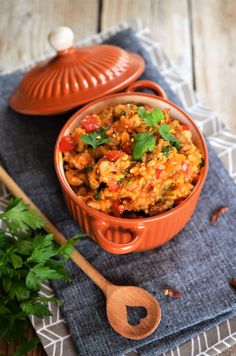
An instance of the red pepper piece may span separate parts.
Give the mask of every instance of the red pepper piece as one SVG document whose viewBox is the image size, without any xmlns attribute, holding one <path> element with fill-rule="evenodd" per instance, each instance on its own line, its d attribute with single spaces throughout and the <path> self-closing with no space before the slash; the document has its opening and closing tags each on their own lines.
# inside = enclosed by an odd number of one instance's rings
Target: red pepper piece
<svg viewBox="0 0 236 356">
<path fill-rule="evenodd" d="M 112 150 L 114 151 L 109 151 L 106 156 L 106 158 L 110 161 L 114 162 L 115 161 L 121 156 L 122 152 L 120 151 Z"/>
<path fill-rule="evenodd" d="M 90 133 L 98 130 L 100 126 L 100 122 L 99 119 L 96 115 L 87 115 L 82 119 L 80 124 L 81 128 L 85 130 L 86 133 Z"/>
<path fill-rule="evenodd" d="M 64 136 L 59 143 L 59 150 L 64 153 L 65 152 L 67 152 L 73 150 L 75 147 L 75 143 L 73 137 L 70 135 L 66 135 L 68 136 Z"/>
<path fill-rule="evenodd" d="M 196 176 L 195 174 L 192 180 L 192 183 L 195 184 L 198 182 L 200 176 L 196 174 Z"/>
<path fill-rule="evenodd" d="M 164 169 L 158 168 L 156 168 L 155 171 L 155 176 L 157 180 L 160 176 L 163 170 Z"/>
<path fill-rule="evenodd" d="M 123 183 L 119 183 L 116 181 L 112 180 L 107 183 L 108 187 L 111 192 L 115 192 L 119 190 L 121 188 L 122 184 Z"/>
<path fill-rule="evenodd" d="M 131 151 L 132 153 L 131 148 L 130 142 L 129 144 L 128 142 L 124 144 L 121 146 L 122 152 L 123 150 L 126 154 L 131 155 Z"/>
<path fill-rule="evenodd" d="M 122 204 L 120 200 L 117 200 L 113 201 L 111 208 L 113 214 L 118 217 L 121 216 L 125 209 L 124 205 Z"/>
<path fill-rule="evenodd" d="M 182 129 L 185 130 L 190 130 L 189 125 L 185 124 L 182 124 Z"/>
</svg>

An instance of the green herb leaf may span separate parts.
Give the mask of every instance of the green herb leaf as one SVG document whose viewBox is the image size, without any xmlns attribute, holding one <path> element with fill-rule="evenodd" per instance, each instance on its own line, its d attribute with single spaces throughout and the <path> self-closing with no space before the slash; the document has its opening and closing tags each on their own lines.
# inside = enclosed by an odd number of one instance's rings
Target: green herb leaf
<svg viewBox="0 0 236 356">
<path fill-rule="evenodd" d="M 66 243 L 58 249 L 57 254 L 58 254 L 64 258 L 66 260 L 67 260 L 71 257 L 70 256 L 74 251 L 75 250 L 74 247 L 78 242 L 82 240 L 83 237 L 85 237 L 85 234 L 83 233 L 79 233 L 72 237 L 73 238 L 68 239 Z"/>
<path fill-rule="evenodd" d="M 10 255 L 10 259 L 12 264 L 15 269 L 19 269 L 18 268 L 22 267 L 23 262 L 21 257 L 16 254 L 14 253 L 16 252 L 12 252 Z"/>
<path fill-rule="evenodd" d="M 33 210 L 28 207 L 21 199 L 16 199 L 10 201 L 6 210 L 1 216 L 7 223 L 10 228 L 12 226 L 14 230 L 17 228 L 24 230 L 34 229 L 41 228 L 43 227 L 45 223 L 43 219 Z"/>
<path fill-rule="evenodd" d="M 133 149 L 132 150 L 132 154 L 135 160 L 137 160 L 141 159 L 141 158 L 145 152 L 150 151 L 150 152 L 153 151 L 155 146 L 156 140 L 155 136 L 152 133 L 148 132 L 142 132 L 144 133 L 139 133 L 135 136 L 134 141 Z"/>
<path fill-rule="evenodd" d="M 95 132 L 91 132 L 90 134 L 86 134 L 82 135 L 81 140 L 84 143 L 90 145 L 95 149 L 100 145 L 111 142 L 111 139 L 106 137 L 106 131 L 102 128 L 100 128 L 99 131 Z"/>
<path fill-rule="evenodd" d="M 9 314 L 12 312 L 10 310 L 3 305 L 0 304 L 0 315 L 3 314 Z"/>
<path fill-rule="evenodd" d="M 19 254 L 27 256 L 31 255 L 31 254 L 33 250 L 33 244 L 31 239 L 31 241 L 27 240 L 21 240 L 21 239 L 17 241 L 16 245 L 16 249 L 18 253 Z"/>
<path fill-rule="evenodd" d="M 42 263 L 46 261 L 51 257 L 56 255 L 57 253 L 57 248 L 53 240 L 53 234 L 49 234 L 45 236 L 39 235 L 34 238 L 33 243 L 34 251 L 33 249 L 31 256 L 27 259 L 27 263 L 28 262 Z"/>
<path fill-rule="evenodd" d="M 88 166 L 84 168 L 83 171 L 84 173 L 88 173 L 92 171 L 93 169 L 93 167 L 92 166 Z"/>
<path fill-rule="evenodd" d="M 44 280 L 70 279 L 66 271 L 64 262 L 70 255 L 73 251 L 73 247 L 81 237 L 81 233 L 70 240 L 63 246 L 59 248 L 54 241 L 52 235 L 44 233 L 40 235 L 37 233 L 37 229 L 43 227 L 44 221 L 29 206 L 25 204 L 20 199 L 16 199 L 9 202 L 8 206 L 4 213 L 0 214 L 0 220 L 5 221 L 4 229 L 0 229 L 0 321 L 0 337 L 9 342 L 13 340 L 18 341 L 22 344 L 25 343 L 22 348 L 15 353 L 16 356 L 23 355 L 33 346 L 35 342 L 27 343 L 27 339 L 28 315 L 32 314 L 41 317 L 50 315 L 50 311 L 42 302 L 48 302 L 49 298 L 38 297 L 38 292 Z M 54 258 L 60 253 L 61 259 Z"/>
<path fill-rule="evenodd" d="M 49 259 L 51 260 L 47 261 L 47 266 L 56 271 L 63 277 L 60 278 L 66 281 L 66 280 L 70 280 L 70 276 L 68 274 L 65 269 L 65 265 L 63 260 L 59 259 Z M 66 261 L 66 258 L 65 259 Z"/>
<path fill-rule="evenodd" d="M 166 156 L 168 156 L 169 153 L 172 148 L 172 146 L 166 146 L 162 147 L 162 153 Z"/>
<path fill-rule="evenodd" d="M 101 197 L 100 192 L 96 192 L 94 196 L 95 201 L 96 200 L 100 200 Z"/>
<path fill-rule="evenodd" d="M 153 126 L 161 122 L 161 119 L 162 121 L 164 117 L 164 113 L 160 110 L 161 109 L 155 108 L 151 111 L 150 112 L 146 110 L 143 108 L 138 108 L 137 111 L 139 115 L 144 121 L 148 126 Z"/>
<path fill-rule="evenodd" d="M 40 264 L 38 264 L 32 268 L 30 270 L 27 275 L 26 280 L 26 284 L 29 289 L 34 290 L 39 290 L 42 282 L 48 280 L 56 280 L 61 279 L 64 277 L 63 276 L 60 272 L 43 265 L 41 262 Z"/>
<path fill-rule="evenodd" d="M 16 298 L 20 301 L 26 300 L 29 299 L 30 295 L 30 292 L 23 281 L 17 281 L 19 282 L 15 283 L 15 286 L 14 286 Z"/>
<path fill-rule="evenodd" d="M 126 176 L 125 174 L 124 176 L 117 180 L 117 183 L 120 184 L 125 180 Z"/>
<path fill-rule="evenodd" d="M 205 167 L 204 166 L 205 163 L 203 158 L 202 157 L 200 164 L 199 163 L 199 168 Z"/>
<path fill-rule="evenodd" d="M 159 128 L 160 135 L 167 141 L 171 142 L 173 146 L 177 148 L 178 150 L 180 147 L 180 143 L 179 139 L 174 136 L 171 133 L 170 135 L 171 126 L 166 124 L 162 124 Z"/>
<path fill-rule="evenodd" d="M 28 301 L 26 302 L 22 302 L 20 305 L 21 308 L 28 316 L 31 315 L 37 316 L 38 318 L 42 318 L 46 316 L 50 316 L 52 315 L 47 306 L 44 304 L 37 302 Z"/>
</svg>

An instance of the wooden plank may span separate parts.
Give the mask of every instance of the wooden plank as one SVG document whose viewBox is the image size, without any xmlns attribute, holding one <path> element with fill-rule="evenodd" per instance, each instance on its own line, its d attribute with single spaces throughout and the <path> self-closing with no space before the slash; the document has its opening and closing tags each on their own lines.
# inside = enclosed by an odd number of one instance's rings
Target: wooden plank
<svg viewBox="0 0 236 356">
<path fill-rule="evenodd" d="M 48 43 L 47 38 L 49 32 L 56 27 L 62 25 L 66 25 L 72 28 L 75 34 L 76 41 L 97 32 L 99 16 L 99 0 L 65 0 L 30 0 L 0 0 L 0 58 L 0 70 L 10 70 L 19 67 L 32 60 L 36 60 L 48 53 L 53 53 Z"/>
<path fill-rule="evenodd" d="M 151 29 L 152 33 L 154 39 L 158 40 L 168 57 L 180 66 L 183 76 L 190 82 L 192 82 L 192 68 L 191 45 L 190 27 L 189 18 L 188 0 L 180 0 L 177 2 L 173 0 L 103 0 L 103 3 L 101 17 L 101 28 L 104 30 L 123 21 L 128 21 L 135 18 L 140 18 L 144 25 Z"/>
<path fill-rule="evenodd" d="M 236 0 L 191 0 L 192 14 L 193 23 L 192 24 L 193 32 L 194 54 L 195 78 L 197 91 L 206 101 L 219 115 L 220 119 L 232 129 L 236 132 L 236 122 L 235 118 L 236 106 L 236 42 Z"/>
<path fill-rule="evenodd" d="M 8 344 L 1 340 L 0 341 L 0 354 L 5 355 L 12 355 L 17 349 L 17 347 L 15 343 L 12 343 Z M 33 350 L 27 353 L 27 356 L 46 356 L 46 353 L 43 348 L 40 342 Z M 30 326 L 28 332 L 28 337 L 30 341 L 34 336 L 35 338 L 35 332 L 32 326 Z"/>
</svg>

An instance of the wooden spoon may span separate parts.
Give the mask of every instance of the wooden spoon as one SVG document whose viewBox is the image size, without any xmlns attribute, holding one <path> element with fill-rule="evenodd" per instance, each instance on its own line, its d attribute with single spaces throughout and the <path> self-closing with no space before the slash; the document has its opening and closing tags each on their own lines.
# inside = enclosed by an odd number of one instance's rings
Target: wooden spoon
<svg viewBox="0 0 236 356">
<path fill-rule="evenodd" d="M 111 326 L 116 332 L 125 337 L 131 339 L 142 339 L 152 334 L 160 323 L 161 315 L 160 305 L 152 295 L 142 288 L 131 286 L 117 286 L 112 284 L 99 273 L 76 249 L 70 256 L 74 263 L 80 267 L 83 271 L 103 292 L 107 300 L 106 308 L 107 316 Z M 66 244 L 66 239 L 29 198 L 6 172 L 1 166 L 0 169 L 0 179 L 13 195 L 17 197 L 22 198 L 24 202 L 30 205 L 45 221 L 45 230 L 53 234 L 56 242 L 61 245 Z M 144 307 L 146 310 L 146 316 L 139 321 L 136 325 L 131 325 L 128 321 L 127 307 Z"/>
</svg>

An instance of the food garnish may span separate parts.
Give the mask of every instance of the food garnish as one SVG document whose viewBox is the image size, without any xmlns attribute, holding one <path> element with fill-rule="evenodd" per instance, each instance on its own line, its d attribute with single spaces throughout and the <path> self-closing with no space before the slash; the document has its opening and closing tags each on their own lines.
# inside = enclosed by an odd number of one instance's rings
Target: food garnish
<svg viewBox="0 0 236 356">
<path fill-rule="evenodd" d="M 175 147 L 179 150 L 180 148 L 180 143 L 179 139 L 174 136 L 171 133 L 170 135 L 171 127 L 171 126 L 166 124 L 162 124 L 159 128 L 160 135 L 167 141 L 169 141 Z"/>
<path fill-rule="evenodd" d="M 153 126 L 158 124 L 164 119 L 165 115 L 163 111 L 157 108 L 155 108 L 150 111 L 145 110 L 145 109 L 140 107 L 140 108 L 136 109 L 139 115 L 144 121 L 148 126 Z M 167 141 L 168 141 L 173 144 L 172 145 L 178 149 L 180 148 L 180 140 L 171 134 L 170 133 L 171 129 L 171 125 L 163 124 L 159 126 L 159 132 L 162 137 Z"/>
<path fill-rule="evenodd" d="M 205 163 L 203 158 L 202 158 L 199 166 L 200 168 L 204 167 L 204 165 Z"/>
<path fill-rule="evenodd" d="M 150 111 L 145 110 L 145 109 L 140 107 L 140 108 L 137 109 L 137 111 L 139 115 L 144 121 L 148 126 L 153 126 L 161 122 L 164 118 L 164 112 L 157 108 L 155 108 Z"/>
<path fill-rule="evenodd" d="M 106 131 L 102 128 L 99 129 L 99 130 L 95 132 L 91 132 L 90 134 L 86 134 L 82 135 L 81 140 L 84 143 L 90 145 L 95 149 L 100 145 L 111 142 L 111 139 L 106 136 Z"/>
<path fill-rule="evenodd" d="M 218 219 L 218 218 L 229 210 L 229 208 L 227 207 L 222 207 L 218 209 L 213 213 L 215 214 L 212 214 L 211 219 L 210 218 L 211 223 L 215 223 Z"/>
<path fill-rule="evenodd" d="M 45 233 L 43 229 L 44 225 L 44 220 L 33 210 L 20 199 L 14 199 L 9 202 L 5 211 L 0 214 L 0 220 L 4 222 L 5 227 L 0 229 L 0 337 L 7 342 L 13 341 L 17 341 L 21 347 L 16 355 L 23 355 L 34 347 L 37 342 L 36 338 L 27 342 L 27 328 L 29 324 L 28 316 L 33 315 L 40 318 L 51 315 L 50 311 L 45 303 L 53 300 L 59 302 L 56 298 L 46 297 L 41 297 L 38 293 L 41 287 L 42 282 L 49 280 L 68 280 L 69 276 L 66 271 L 65 266 L 65 261 L 68 260 L 74 249 L 74 246 L 83 235 L 79 234 L 75 237 L 68 240 L 66 244 L 60 247 L 53 241 L 53 235 Z"/>
<path fill-rule="evenodd" d="M 172 146 L 164 146 L 162 149 L 162 153 L 166 156 L 168 156 L 169 153 L 172 148 Z"/>
<path fill-rule="evenodd" d="M 132 150 L 132 154 L 135 160 L 140 160 L 144 153 L 149 151 L 149 152 L 153 151 L 154 147 L 155 147 L 156 139 L 154 135 L 152 133 L 148 132 L 142 132 L 144 133 L 139 133 L 135 136 L 134 141 L 133 149 Z"/>
</svg>

